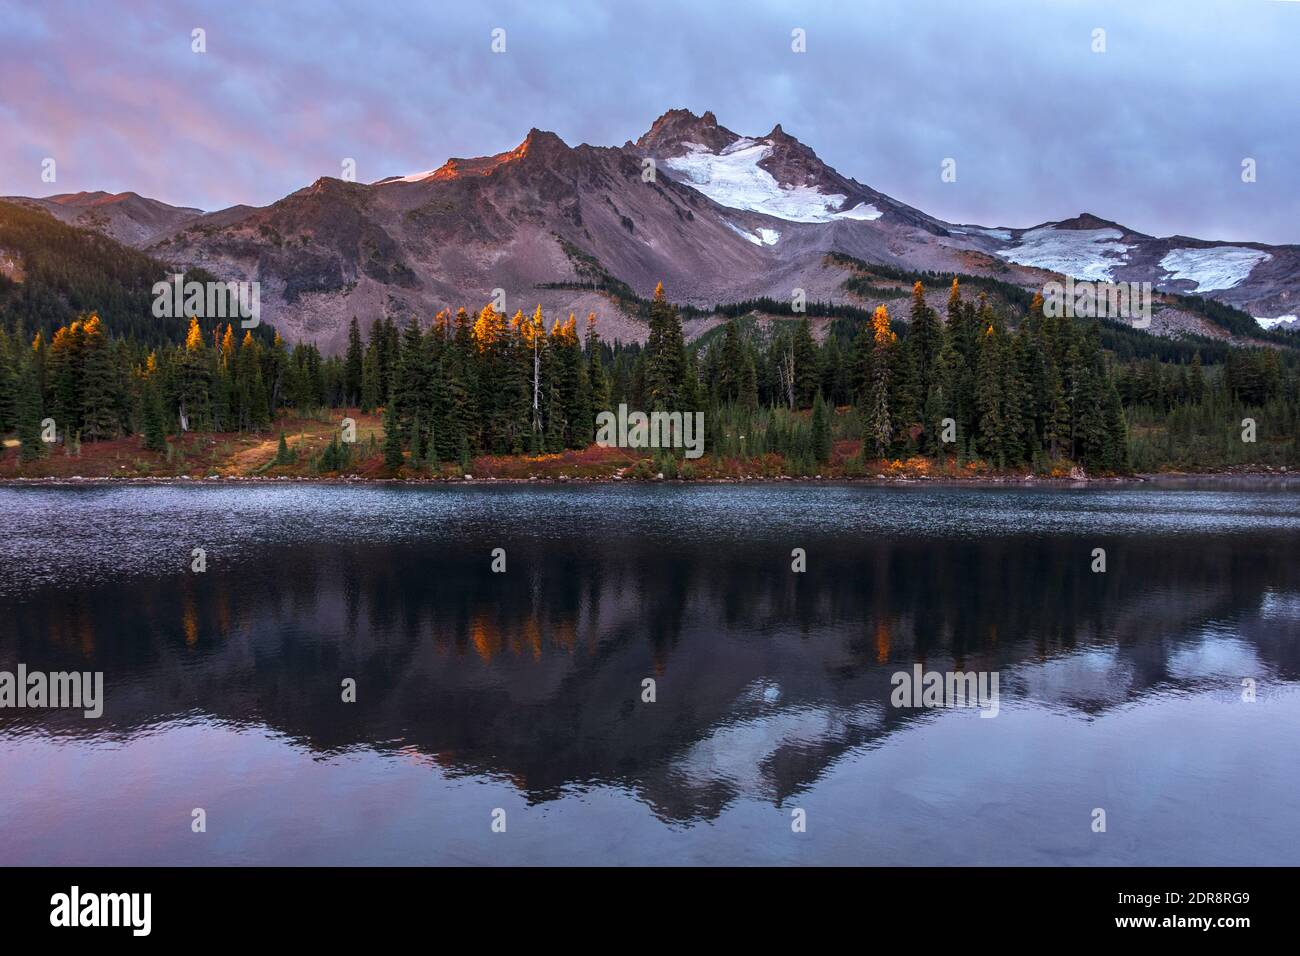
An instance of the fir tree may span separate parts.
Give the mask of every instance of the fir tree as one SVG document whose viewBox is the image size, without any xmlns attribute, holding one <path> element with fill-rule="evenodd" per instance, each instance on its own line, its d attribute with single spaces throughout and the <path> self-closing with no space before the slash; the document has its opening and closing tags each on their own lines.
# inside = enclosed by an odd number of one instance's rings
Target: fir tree
<svg viewBox="0 0 1300 956">
<path fill-rule="evenodd" d="M 115 437 L 118 430 L 119 417 L 115 408 L 116 377 L 110 349 L 101 320 L 97 315 L 93 315 L 84 323 L 80 393 L 82 404 L 81 427 L 86 439 L 92 441 Z"/>
<path fill-rule="evenodd" d="M 155 353 L 150 353 L 144 372 L 142 400 L 143 406 L 143 433 L 144 447 L 155 452 L 162 452 L 166 450 L 166 413 L 164 409 L 156 357 Z"/>
<path fill-rule="evenodd" d="M 290 450 L 287 444 L 284 432 L 280 431 L 278 445 L 275 461 L 276 465 L 286 465 L 293 464 L 296 460 L 296 456 Z"/>
<path fill-rule="evenodd" d="M 41 438 L 41 423 L 43 415 L 42 395 L 37 376 L 35 359 L 30 355 L 25 355 L 20 352 L 16 359 L 15 377 L 17 393 L 15 397 L 15 415 L 20 447 L 20 459 L 25 462 L 36 460 L 44 454 L 44 444 Z M 38 345 L 41 339 L 37 336 Z"/>
<path fill-rule="evenodd" d="M 913 345 L 917 374 L 917 394 L 923 398 L 928 395 L 937 373 L 937 367 L 943 346 L 943 327 L 936 312 L 925 303 L 923 284 L 919 280 L 914 284 L 908 338 Z"/>
<path fill-rule="evenodd" d="M 817 348 L 812 336 L 809 319 L 805 317 L 796 325 L 792 343 L 794 370 L 795 407 L 806 408 L 811 406 L 821 386 L 821 371 L 819 365 Z"/>
<path fill-rule="evenodd" d="M 360 403 L 361 398 L 364 358 L 360 328 L 355 314 L 351 319 L 348 332 L 348 343 L 345 361 L 344 394 L 344 404 L 349 406 Z"/>
<path fill-rule="evenodd" d="M 830 418 L 826 403 L 819 392 L 814 401 L 811 425 L 811 433 L 812 453 L 817 463 L 825 463 L 830 460 L 832 445 Z"/>
<path fill-rule="evenodd" d="M 884 457 L 893 439 L 893 425 L 890 418 L 890 354 L 896 343 L 896 337 L 891 328 L 886 306 L 882 304 L 876 308 L 871 323 L 871 331 L 873 346 L 871 367 L 872 377 L 866 412 L 867 435 L 877 457 Z"/>
<path fill-rule="evenodd" d="M 680 318 L 676 309 L 667 301 L 663 283 L 658 283 L 650 309 L 649 338 L 645 351 L 645 396 L 650 410 L 681 410 L 680 394 L 686 371 L 686 358 Z"/>
<path fill-rule="evenodd" d="M 390 398 L 385 408 L 383 418 L 384 436 L 384 463 L 389 472 L 396 475 L 404 463 L 403 445 L 395 402 Z"/>
</svg>

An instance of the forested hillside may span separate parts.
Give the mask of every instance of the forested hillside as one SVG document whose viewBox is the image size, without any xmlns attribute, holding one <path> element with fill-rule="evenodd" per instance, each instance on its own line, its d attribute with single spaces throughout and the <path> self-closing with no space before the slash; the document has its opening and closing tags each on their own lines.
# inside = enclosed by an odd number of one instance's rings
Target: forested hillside
<svg viewBox="0 0 1300 956">
<path fill-rule="evenodd" d="M 1041 299 L 1032 297 L 1025 312 L 995 308 L 984 291 L 971 300 L 954 277 L 943 315 L 926 304 L 923 283 L 914 283 L 906 323 L 880 305 L 868 318 L 840 316 L 818 343 L 808 318 L 771 321 L 763 335 L 751 317 L 735 317 L 698 347 L 684 341 L 680 314 L 660 286 L 648 308 L 649 338 L 645 347 L 602 342 L 596 317 L 546 317 L 541 309 L 509 316 L 490 307 L 437 314 L 428 327 L 374 319 L 365 335 L 354 317 L 345 355 L 325 358 L 313 345 L 262 339 L 228 325 L 208 331 L 192 319 L 181 342 L 160 344 L 92 314 L 31 334 L 8 305 L 0 338 L 0 431 L 13 434 L 22 460 L 78 453 L 81 444 L 135 435 L 140 447 L 160 454 L 184 433 L 275 433 L 280 415 L 312 415 L 329 408 L 383 414 L 383 447 L 353 447 L 339 440 L 304 464 L 314 473 L 348 472 L 367 454 L 382 455 L 386 472 L 416 475 L 466 469 L 475 456 L 540 456 L 587 448 L 595 438 L 595 413 L 626 403 L 631 409 L 705 412 L 707 462 L 683 461 L 680 450 L 645 450 L 646 473 L 872 474 L 891 461 L 912 459 L 939 473 L 979 474 L 1012 470 L 1064 475 L 1077 465 L 1097 474 L 1172 467 L 1192 469 L 1300 463 L 1300 377 L 1292 350 L 1224 348 L 1219 361 L 1123 359 L 1106 349 L 1103 325 L 1043 316 Z M 41 421 L 56 422 L 57 442 L 42 441 Z M 1255 442 L 1241 440 L 1245 417 L 1256 421 Z"/>
</svg>

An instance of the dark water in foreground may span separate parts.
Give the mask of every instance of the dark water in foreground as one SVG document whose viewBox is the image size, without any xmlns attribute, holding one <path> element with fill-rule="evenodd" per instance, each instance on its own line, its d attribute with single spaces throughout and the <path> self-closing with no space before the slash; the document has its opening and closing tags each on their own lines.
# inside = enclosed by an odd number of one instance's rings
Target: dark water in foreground
<svg viewBox="0 0 1300 956">
<path fill-rule="evenodd" d="M 725 863 L 1300 864 L 1300 489 L 1271 488 L 994 489 L 784 485 L 441 488 L 264 486 L 0 489 L 0 670 L 103 670 L 107 703 L 99 721 L 68 711 L 0 709 L 0 863 Z M 921 662 L 926 669 L 998 672 L 1001 712 L 987 720 L 975 709 L 922 710 L 891 707 L 891 675 Z M 188 571 L 193 547 L 208 552 L 206 574 Z M 807 549 L 807 573 L 790 572 L 793 547 Z M 507 573 L 491 573 L 491 549 L 507 550 Z M 340 702 L 343 679 L 357 680 L 357 703 Z M 207 833 L 190 832 L 194 807 L 207 811 Z M 1095 547 L 1107 550 L 1107 573 L 1090 571 Z M 643 679 L 656 680 L 656 702 L 641 702 Z M 1106 833 L 1092 832 L 1094 807 L 1106 810 Z M 1257 701 L 1242 702 L 1242 679 L 1255 680 Z M 495 809 L 505 810 L 506 833 L 491 832 Z M 791 832 L 793 811 L 806 813 L 806 833 Z"/>
</svg>

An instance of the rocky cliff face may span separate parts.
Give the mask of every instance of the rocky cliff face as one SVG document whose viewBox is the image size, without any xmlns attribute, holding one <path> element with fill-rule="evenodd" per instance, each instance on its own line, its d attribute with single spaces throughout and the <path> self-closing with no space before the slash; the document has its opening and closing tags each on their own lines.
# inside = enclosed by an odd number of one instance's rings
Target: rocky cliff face
<svg viewBox="0 0 1300 956">
<path fill-rule="evenodd" d="M 641 138 L 618 147 L 570 146 L 553 133 L 532 129 L 517 148 L 493 156 L 451 159 L 431 171 L 364 184 L 324 178 L 265 208 L 236 207 L 207 215 L 129 194 L 82 194 L 27 201 L 68 222 L 95 228 L 181 267 L 201 266 L 224 278 L 261 281 L 263 315 L 291 339 L 311 339 L 330 351 L 342 347 L 351 316 L 429 319 L 441 307 L 478 306 L 503 289 L 508 308 L 599 313 L 605 335 L 639 340 L 645 327 L 601 289 L 619 285 L 645 297 L 663 280 L 673 300 L 701 307 L 759 297 L 788 299 L 797 287 L 811 300 L 858 302 L 843 288 L 844 270 L 827 262 L 829 251 L 903 268 L 985 274 L 1032 289 L 1063 274 L 1103 281 L 1151 281 L 1157 290 L 1210 296 L 1260 316 L 1273 317 L 1300 312 L 1300 247 L 1216 243 L 1182 237 L 1154 238 L 1090 214 L 1022 229 L 945 223 L 837 172 L 778 124 L 765 136 L 747 137 L 721 126 L 714 115 L 674 108 L 658 118 Z M 1174 321 L 1160 324 L 1163 335 L 1187 331 Z"/>
</svg>

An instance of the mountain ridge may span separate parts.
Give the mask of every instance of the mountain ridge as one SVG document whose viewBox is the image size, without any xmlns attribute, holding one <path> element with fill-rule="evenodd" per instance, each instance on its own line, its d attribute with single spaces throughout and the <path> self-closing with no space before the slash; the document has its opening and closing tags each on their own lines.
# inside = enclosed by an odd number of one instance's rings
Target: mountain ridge
<svg viewBox="0 0 1300 956">
<path fill-rule="evenodd" d="M 630 339 L 644 335 L 644 327 L 599 293 L 581 289 L 591 264 L 645 297 L 663 280 L 676 301 L 698 307 L 763 298 L 787 300 L 800 288 L 808 300 L 863 304 L 844 288 L 845 272 L 825 261 L 831 252 L 902 269 L 989 275 L 1029 289 L 1055 275 L 1106 281 L 1150 281 L 1159 292 L 1204 295 L 1267 319 L 1300 312 L 1300 246 L 1217 242 L 1186 237 L 1152 237 L 1091 212 L 1023 228 L 947 223 L 838 172 L 778 123 L 765 136 L 747 137 L 720 124 L 714 112 L 674 108 L 661 114 L 640 137 L 621 146 L 569 145 L 554 132 L 532 127 L 517 147 L 486 157 L 450 157 L 437 169 L 360 184 L 326 176 L 264 207 L 236 206 L 214 212 L 172 206 L 131 193 L 82 193 L 13 200 L 110 236 L 184 268 L 200 267 L 224 278 L 262 282 L 263 314 L 290 337 L 315 339 L 328 349 L 340 348 L 351 315 L 427 319 L 441 308 L 477 305 L 503 290 L 509 308 L 600 312 L 614 332 Z"/>
</svg>

